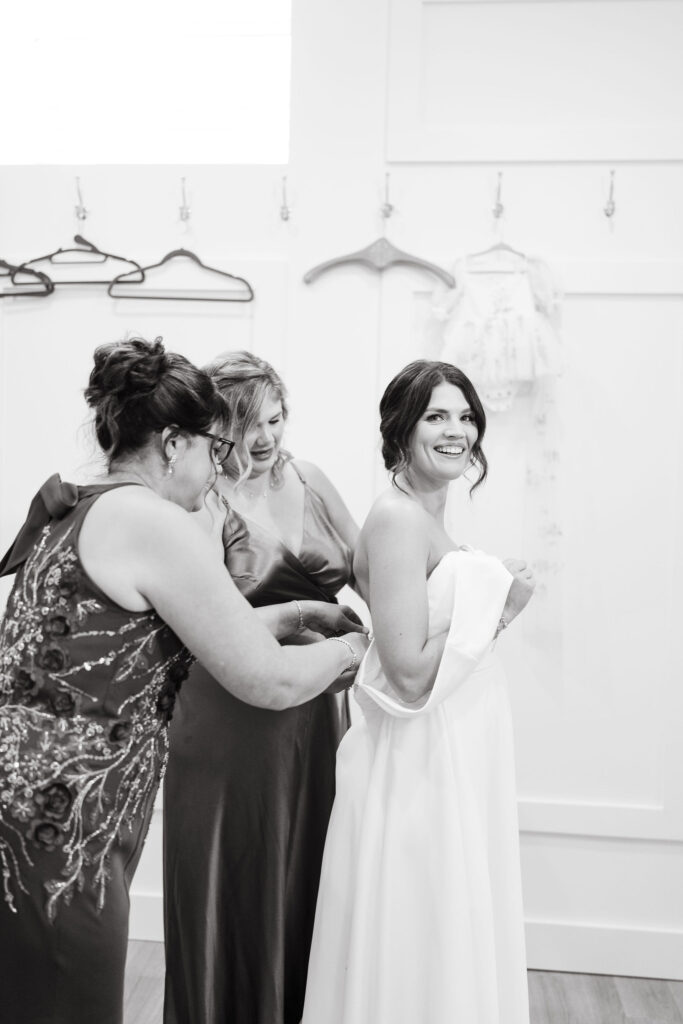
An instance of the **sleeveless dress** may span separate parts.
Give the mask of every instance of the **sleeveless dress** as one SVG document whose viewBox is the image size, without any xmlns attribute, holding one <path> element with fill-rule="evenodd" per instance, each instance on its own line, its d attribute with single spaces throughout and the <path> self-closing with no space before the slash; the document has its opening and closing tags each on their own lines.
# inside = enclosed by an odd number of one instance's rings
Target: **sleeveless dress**
<svg viewBox="0 0 683 1024">
<path fill-rule="evenodd" d="M 1 1018 L 16 1024 L 122 1024 L 123 984 L 127 944 L 130 882 L 138 862 L 167 755 L 167 728 L 177 687 L 187 675 L 191 656 L 154 611 L 135 613 L 118 606 L 97 587 L 84 570 L 78 554 L 78 538 L 85 515 L 99 496 L 117 484 L 74 488 L 54 476 L 34 499 L 29 519 L 3 564 L 4 571 L 18 570 L 0 632 L 0 859 L 4 889 L 0 903 Z"/>
<path fill-rule="evenodd" d="M 349 721 L 345 695 L 324 694 L 298 707 L 277 711 L 253 707 L 226 693 L 200 665 L 193 666 L 189 701 L 180 695 L 171 731 L 171 755 L 165 785 L 165 877 L 166 977 L 164 1024 L 298 1024 L 301 1016 L 322 853 L 333 799 L 336 749 Z M 297 557 L 277 537 L 233 509 L 228 512 L 224 536 L 226 564 L 237 586 L 254 607 L 295 599 L 329 601 L 351 578 L 352 553 L 334 528 L 322 498 L 305 483 L 304 538 Z"/>
<path fill-rule="evenodd" d="M 358 673 L 357 696 L 364 715 L 346 734 L 338 753 L 337 792 L 326 843 L 302 1024 L 529 1024 L 511 719 L 505 676 L 490 647 L 512 578 L 500 561 L 480 552 L 461 550 L 447 553 L 428 578 L 429 634 L 449 633 L 433 689 L 419 701 L 409 704 L 399 697 L 382 670 L 373 641 Z"/>
</svg>

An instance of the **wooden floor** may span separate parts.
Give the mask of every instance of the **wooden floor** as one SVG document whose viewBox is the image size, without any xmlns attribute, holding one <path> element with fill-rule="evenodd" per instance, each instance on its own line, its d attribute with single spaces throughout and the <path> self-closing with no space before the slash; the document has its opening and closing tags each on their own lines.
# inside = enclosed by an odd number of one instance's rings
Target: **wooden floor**
<svg viewBox="0 0 683 1024">
<path fill-rule="evenodd" d="M 534 971 L 528 971 L 531 1024 L 683 1024 L 683 982 Z M 164 962 L 162 943 L 130 941 L 126 976 L 125 1024 L 162 1024 Z"/>
</svg>

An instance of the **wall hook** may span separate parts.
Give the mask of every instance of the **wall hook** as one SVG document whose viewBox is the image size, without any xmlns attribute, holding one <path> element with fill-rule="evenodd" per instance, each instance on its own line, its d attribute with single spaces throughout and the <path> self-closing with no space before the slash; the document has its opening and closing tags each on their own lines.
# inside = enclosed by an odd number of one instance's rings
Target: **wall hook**
<svg viewBox="0 0 683 1024">
<path fill-rule="evenodd" d="M 387 171 L 385 175 L 385 201 L 381 208 L 381 215 L 385 220 L 392 216 L 395 208 L 390 201 L 389 185 L 390 175 Z"/>
<path fill-rule="evenodd" d="M 604 214 L 608 219 L 614 216 L 616 208 L 614 197 L 614 189 L 615 171 L 613 168 L 610 173 L 610 179 L 609 194 L 607 202 L 603 209 Z"/>
<path fill-rule="evenodd" d="M 495 203 L 492 211 L 493 217 L 497 220 L 504 214 L 504 206 L 501 201 L 502 187 L 502 181 L 503 173 L 499 170 L 497 177 L 497 182 Z"/>
<path fill-rule="evenodd" d="M 287 176 L 282 176 L 282 200 L 280 208 L 280 216 L 283 221 L 288 221 L 290 218 L 291 210 L 288 204 L 287 195 Z"/>
<path fill-rule="evenodd" d="M 77 197 L 78 202 L 75 208 L 75 212 L 77 219 L 81 222 L 85 221 L 88 215 L 88 212 L 83 203 L 82 195 L 80 185 L 80 177 L 75 177 Z"/>
<path fill-rule="evenodd" d="M 184 222 L 188 222 L 191 215 L 191 209 L 187 203 L 186 192 L 186 177 L 181 177 L 181 186 L 182 202 L 179 210 L 180 220 Z"/>
</svg>

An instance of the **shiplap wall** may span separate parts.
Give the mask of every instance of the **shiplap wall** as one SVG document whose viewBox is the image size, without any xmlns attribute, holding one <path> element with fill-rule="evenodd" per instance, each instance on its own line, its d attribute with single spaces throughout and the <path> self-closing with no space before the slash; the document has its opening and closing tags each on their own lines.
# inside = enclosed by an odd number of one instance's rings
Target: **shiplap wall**
<svg viewBox="0 0 683 1024">
<path fill-rule="evenodd" d="M 258 296 L 253 308 L 230 313 L 117 302 L 77 294 L 0 304 L 2 356 L 2 472 L 0 476 L 0 531 L 8 540 L 35 485 L 56 467 L 67 471 L 82 458 L 73 440 L 85 413 L 76 392 L 84 383 L 89 346 L 130 328 L 157 335 L 196 358 L 248 343 L 282 368 L 292 395 L 288 445 L 327 470 L 360 521 L 384 480 L 378 456 L 376 403 L 389 377 L 409 359 L 434 353 L 427 326 L 434 279 L 412 268 L 393 268 L 380 277 L 361 267 L 344 266 L 306 287 L 301 277 L 313 264 L 372 242 L 380 233 L 385 171 L 391 171 L 390 237 L 399 247 L 445 266 L 498 238 L 492 215 L 498 171 L 502 170 L 503 236 L 516 247 L 546 259 L 564 288 L 563 331 L 567 370 L 558 388 L 560 475 L 558 514 L 563 534 L 554 628 L 540 640 L 541 611 L 534 610 L 498 645 L 510 673 L 516 730 L 524 889 L 530 967 L 683 978 L 683 808 L 681 658 L 679 647 L 682 491 L 683 205 L 680 200 L 683 139 L 680 0 L 347 0 L 294 0 L 292 33 L 292 126 L 288 185 L 292 217 L 279 220 L 281 168 L 0 168 L 0 209 L 6 258 L 28 257 L 65 242 L 71 232 L 73 175 L 80 172 L 93 214 L 85 237 L 138 258 L 157 257 L 180 243 L 254 281 Z M 526 427 L 521 419 L 490 418 L 491 481 L 472 503 L 455 495 L 450 514 L 458 538 L 504 556 L 523 555 L 524 527 L 516 470 Z M 158 813 L 133 890 L 131 935 L 160 937 L 160 822 Z M 178 181 L 185 172 L 193 190 L 190 236 L 177 223 Z M 611 169 L 615 169 L 615 216 L 604 216 Z M 50 371 L 39 384 L 37 364 Z"/>
</svg>

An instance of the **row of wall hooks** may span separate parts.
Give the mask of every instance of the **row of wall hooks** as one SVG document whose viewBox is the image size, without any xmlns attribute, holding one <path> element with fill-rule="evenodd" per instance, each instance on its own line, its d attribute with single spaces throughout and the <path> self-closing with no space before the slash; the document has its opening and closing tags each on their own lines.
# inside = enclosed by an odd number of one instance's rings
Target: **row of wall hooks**
<svg viewBox="0 0 683 1024">
<path fill-rule="evenodd" d="M 137 260 L 106 251 L 85 238 L 80 231 L 73 236 L 73 244 L 16 264 L 0 258 L 0 299 L 30 297 L 49 297 L 58 288 L 80 287 L 85 288 L 105 286 L 110 297 L 124 299 L 211 302 L 251 302 L 254 298 L 254 291 L 247 279 L 205 263 L 195 252 L 183 247 L 171 250 L 155 262 L 144 266 Z M 154 287 L 149 284 L 150 272 L 166 266 L 173 262 L 192 267 L 212 282 L 209 286 L 169 287 L 167 283 Z M 89 213 L 84 204 L 80 178 L 75 178 L 77 202 L 74 210 L 78 223 L 83 225 Z M 179 219 L 187 225 L 191 216 L 186 187 L 186 178 L 182 177 Z M 64 273 L 63 266 L 80 267 L 81 273 Z M 99 265 L 101 270 L 93 270 L 93 265 Z"/>
<path fill-rule="evenodd" d="M 0 259 L 0 298 L 47 297 L 58 287 L 83 286 L 106 286 L 108 295 L 113 298 L 225 302 L 248 302 L 254 299 L 253 287 L 244 278 L 204 263 L 195 253 L 182 247 L 168 252 L 156 262 L 143 267 L 139 261 L 104 251 L 78 233 L 74 237 L 74 245 L 16 264 Z M 384 230 L 381 236 L 363 248 L 328 259 L 311 268 L 304 276 L 304 283 L 310 284 L 326 271 L 345 264 L 360 264 L 378 272 L 395 265 L 413 266 L 434 274 L 451 288 L 455 286 L 454 278 L 448 271 L 434 263 L 399 249 L 386 236 L 386 223 L 395 211 L 390 195 L 390 175 L 387 171 L 384 184 L 384 201 L 380 209 Z M 212 277 L 215 285 L 217 276 L 222 279 L 222 288 L 204 289 L 139 287 L 147 281 L 148 273 L 177 260 L 185 260 Z M 117 273 L 68 277 L 51 272 L 50 267 L 59 264 L 83 265 L 90 264 L 106 264 L 109 270 L 115 265 Z M 492 216 L 499 223 L 506 209 L 502 200 L 503 171 L 498 171 Z M 610 171 L 609 195 L 603 211 L 608 220 L 613 218 L 616 210 L 615 193 L 615 170 Z M 187 225 L 191 215 L 186 189 L 186 177 L 181 177 L 181 191 L 180 220 Z M 76 177 L 77 204 L 74 211 L 79 222 L 83 223 L 89 215 L 83 200 L 80 180 Z M 289 220 L 291 212 L 287 197 L 287 177 L 283 175 L 280 214 L 283 221 Z M 231 288 L 225 285 L 225 280 L 231 281 Z M 500 241 L 497 247 L 508 248 Z"/>
<path fill-rule="evenodd" d="M 506 210 L 502 202 L 502 194 L 503 172 L 499 171 L 497 175 L 497 181 L 494 205 L 492 209 L 492 215 L 496 221 L 500 220 Z M 610 172 L 609 194 L 603 210 L 604 215 L 609 219 L 613 217 L 616 211 L 615 192 L 615 171 L 613 168 Z"/>
<path fill-rule="evenodd" d="M 303 282 L 310 284 L 323 273 L 340 265 L 356 263 L 377 271 L 382 271 L 391 266 L 399 264 L 419 267 L 434 274 L 452 288 L 456 285 L 451 274 L 441 267 L 399 249 L 390 242 L 384 232 L 381 237 L 362 249 L 333 258 L 316 265 L 304 275 Z M 505 212 L 505 207 L 502 200 L 503 172 L 499 170 L 497 177 L 494 203 L 492 213 L 495 222 L 499 224 Z M 385 173 L 384 202 L 379 212 L 385 224 L 395 211 L 395 207 L 390 200 L 389 187 L 390 174 Z M 614 216 L 616 208 L 614 196 L 615 186 L 615 171 L 611 170 L 610 175 L 609 195 L 603 211 L 608 220 Z M 477 253 L 478 257 L 498 250 L 522 255 L 500 240 L 482 253 Z"/>
</svg>

